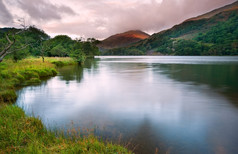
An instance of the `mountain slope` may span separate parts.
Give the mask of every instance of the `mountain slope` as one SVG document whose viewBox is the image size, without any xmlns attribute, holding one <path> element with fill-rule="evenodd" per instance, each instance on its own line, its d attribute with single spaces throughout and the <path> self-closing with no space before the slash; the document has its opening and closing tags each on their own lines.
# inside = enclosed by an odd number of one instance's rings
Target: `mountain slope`
<svg viewBox="0 0 238 154">
<path fill-rule="evenodd" d="M 111 49 L 115 48 L 124 47 L 131 44 L 147 38 L 151 35 L 149 35 L 141 31 L 137 30 L 131 30 L 133 31 L 129 31 L 122 33 L 111 36 L 108 38 L 104 40 L 99 44 L 98 45 L 99 48 L 104 49 Z"/>
<path fill-rule="evenodd" d="M 210 18 L 219 13 L 226 11 L 231 11 L 237 9 L 238 9 L 238 1 L 229 5 L 227 5 L 223 7 L 219 8 L 205 14 L 201 15 L 200 16 L 189 19 L 187 20 L 199 20 L 203 19 Z"/>
<path fill-rule="evenodd" d="M 152 54 L 175 55 L 238 55 L 238 2 L 229 5 L 197 17 L 189 19 L 178 25 L 176 25 L 170 29 L 154 34 L 148 38 L 128 46 L 124 48 L 120 48 L 107 51 L 105 54 L 108 55 L 129 55 L 132 53 L 136 55 L 139 54 Z"/>
</svg>

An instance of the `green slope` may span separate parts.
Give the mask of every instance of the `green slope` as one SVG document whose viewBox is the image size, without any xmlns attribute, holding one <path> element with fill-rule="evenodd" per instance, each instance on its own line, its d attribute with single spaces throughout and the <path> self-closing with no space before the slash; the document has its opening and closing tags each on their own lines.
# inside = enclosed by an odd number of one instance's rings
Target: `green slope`
<svg viewBox="0 0 238 154">
<path fill-rule="evenodd" d="M 238 55 L 238 1 L 228 6 L 216 10 L 217 14 L 213 16 L 209 17 L 205 16 L 210 13 L 194 18 L 187 20 L 181 24 L 177 25 L 170 29 L 154 34 L 147 39 L 139 42 L 130 46 L 123 48 L 114 49 L 107 52 L 106 55 L 144 55 L 148 54 L 177 55 Z M 228 7 L 230 9 L 224 9 Z"/>
</svg>

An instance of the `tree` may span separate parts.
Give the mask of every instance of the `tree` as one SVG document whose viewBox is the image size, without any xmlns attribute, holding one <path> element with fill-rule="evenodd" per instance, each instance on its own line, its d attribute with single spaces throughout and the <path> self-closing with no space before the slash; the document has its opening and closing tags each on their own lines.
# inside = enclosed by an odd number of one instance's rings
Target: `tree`
<svg viewBox="0 0 238 154">
<path fill-rule="evenodd" d="M 70 50 L 66 48 L 64 48 L 62 44 L 59 44 L 57 45 L 50 50 L 50 55 L 52 56 L 63 57 L 67 57 L 69 52 L 66 50 Z"/>
<path fill-rule="evenodd" d="M 88 39 L 88 41 L 84 42 L 82 42 L 82 49 L 85 54 L 90 57 L 95 55 L 99 55 L 100 53 L 98 47 L 94 44 L 95 40 L 96 39 L 90 38 L 92 39 Z"/>
<path fill-rule="evenodd" d="M 74 58 L 76 62 L 77 61 L 79 63 L 83 63 L 85 61 L 86 57 L 84 53 L 83 53 L 81 49 L 77 49 L 73 51 L 70 55 L 71 58 L 72 56 L 73 60 Z"/>
<path fill-rule="evenodd" d="M 44 43 L 42 37 L 40 41 L 40 47 L 39 45 L 40 50 L 39 48 L 40 52 L 40 55 L 42 59 L 43 64 L 44 62 L 45 53 L 50 50 L 50 46 L 49 43 L 51 42 L 45 41 Z"/>
<path fill-rule="evenodd" d="M 18 46 L 16 44 L 9 50 L 12 51 L 10 55 L 11 55 L 11 56 L 15 63 L 16 61 L 17 63 L 17 61 L 22 59 L 26 57 L 30 54 L 29 51 L 28 47 L 26 47 L 22 48 Z"/>
<path fill-rule="evenodd" d="M 46 54 L 45 53 L 48 48 L 49 47 L 45 48 L 45 44 L 46 40 L 49 40 L 50 38 L 50 36 L 46 34 L 43 30 L 39 29 L 38 28 L 34 26 L 30 26 L 26 32 L 24 33 L 26 41 L 31 44 L 29 47 L 29 53 L 30 51 L 31 55 L 36 56 L 42 56 L 42 54 Z"/>
<path fill-rule="evenodd" d="M 25 48 L 30 45 L 28 44 L 26 44 L 20 47 L 13 49 L 15 50 L 10 50 L 16 42 L 16 35 L 18 35 L 23 32 L 27 30 L 27 27 L 25 25 L 25 21 L 24 19 L 20 19 L 17 21 L 21 23 L 20 24 L 23 28 L 19 30 L 13 29 L 12 31 L 8 31 L 5 36 L 7 41 L 7 43 L 4 47 L 0 53 L 0 62 L 2 62 L 3 58 L 9 54 L 12 53 L 16 52 Z"/>
<path fill-rule="evenodd" d="M 15 34 L 12 34 L 12 39 L 13 37 L 12 41 L 9 37 L 10 34 L 8 33 L 6 34 L 6 38 L 8 42 L 8 43 L 0 53 L 0 62 L 2 62 L 3 58 L 7 55 L 11 53 L 11 51 L 9 51 L 12 46 L 14 45 L 16 40 L 15 39 Z"/>
</svg>

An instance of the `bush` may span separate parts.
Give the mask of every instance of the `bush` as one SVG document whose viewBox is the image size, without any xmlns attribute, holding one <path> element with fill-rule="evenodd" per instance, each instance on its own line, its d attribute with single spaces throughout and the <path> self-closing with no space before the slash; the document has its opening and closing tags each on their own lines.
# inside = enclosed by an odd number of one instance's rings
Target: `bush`
<svg viewBox="0 0 238 154">
<path fill-rule="evenodd" d="M 19 73 L 17 73 L 16 78 L 20 81 L 24 81 L 25 80 L 24 76 L 23 76 Z"/>
<path fill-rule="evenodd" d="M 15 92 L 15 90 L 13 90 L 9 89 L 9 90 L 0 91 L 0 102 L 4 102 L 11 103 L 15 102 L 17 98 L 17 96 Z"/>
<path fill-rule="evenodd" d="M 0 72 L 0 76 L 3 78 L 9 78 L 10 76 L 8 71 L 6 70 L 4 70 Z"/>
<path fill-rule="evenodd" d="M 42 81 L 38 78 L 32 78 L 29 80 L 27 80 L 27 84 L 38 84 Z"/>
<path fill-rule="evenodd" d="M 26 71 L 22 71 L 24 72 L 22 73 L 25 78 L 25 79 L 38 78 L 39 78 L 39 76 L 37 72 L 33 70 L 24 70 Z"/>
<path fill-rule="evenodd" d="M 52 72 L 54 76 L 58 74 L 58 73 L 55 68 L 51 68 L 51 72 Z"/>
<path fill-rule="evenodd" d="M 52 64 L 54 64 L 59 67 L 62 66 L 64 66 L 64 63 L 61 61 L 52 61 Z"/>
</svg>

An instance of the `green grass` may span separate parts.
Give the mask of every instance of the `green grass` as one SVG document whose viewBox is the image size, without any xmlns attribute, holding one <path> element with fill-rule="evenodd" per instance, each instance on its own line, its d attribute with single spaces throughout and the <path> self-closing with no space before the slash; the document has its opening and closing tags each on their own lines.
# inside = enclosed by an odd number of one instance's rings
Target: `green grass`
<svg viewBox="0 0 238 154">
<path fill-rule="evenodd" d="M 18 63 L 15 63 L 11 60 L 5 60 L 1 63 L 0 64 L 0 102 L 7 102 L 5 103 L 15 102 L 15 101 L 17 97 L 15 93 L 15 88 L 21 86 L 25 86 L 35 84 L 39 84 L 43 78 L 55 76 L 57 73 L 55 66 L 59 66 L 72 65 L 77 63 L 73 60 L 74 59 L 68 57 L 60 58 L 56 57 L 52 58 L 47 57 L 46 56 L 44 64 L 41 59 L 42 58 L 32 58 L 32 57 L 16 62 Z"/>
<path fill-rule="evenodd" d="M 0 107 L 0 153 L 131 153 L 125 148 L 121 146 L 110 143 L 109 142 L 105 143 L 99 140 L 91 134 L 87 137 L 80 137 L 80 131 L 76 131 L 75 129 L 69 130 L 71 137 L 67 137 L 61 134 L 64 134 L 58 132 L 56 136 L 56 132 L 50 131 L 45 128 L 40 120 L 36 118 L 26 116 L 23 110 L 17 106 L 11 105 L 4 105 Z"/>
<path fill-rule="evenodd" d="M 1 63 L 0 64 L 0 102 L 4 102 L 9 103 L 9 102 L 13 102 L 17 99 L 15 92 L 16 87 L 29 85 L 32 84 L 39 84 L 43 78 L 48 77 L 55 76 L 57 73 L 56 69 L 54 64 L 47 60 L 47 61 L 43 63 L 40 58 L 28 58 L 15 63 L 11 60 L 5 60 Z"/>
<path fill-rule="evenodd" d="M 60 67 L 61 66 L 72 65 L 78 63 L 76 62 L 71 58 L 69 57 L 62 57 L 64 58 L 60 57 L 56 57 L 52 58 L 53 57 L 49 57 L 45 58 L 45 60 L 53 64 L 55 64 L 55 65 Z"/>
</svg>

